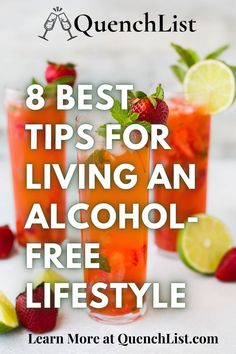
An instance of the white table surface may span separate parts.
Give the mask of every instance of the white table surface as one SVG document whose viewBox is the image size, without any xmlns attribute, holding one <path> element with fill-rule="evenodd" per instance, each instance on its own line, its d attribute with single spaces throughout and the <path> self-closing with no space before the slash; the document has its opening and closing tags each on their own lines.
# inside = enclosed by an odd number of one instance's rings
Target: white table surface
<svg viewBox="0 0 236 354">
<path fill-rule="evenodd" d="M 141 353 L 147 349 L 150 353 L 166 354 L 198 353 L 231 354 L 236 354 L 236 284 L 224 284 L 211 277 L 205 277 L 193 272 L 184 266 L 178 259 L 165 257 L 159 253 L 153 244 L 152 235 L 150 235 L 148 265 L 148 281 L 160 281 L 163 300 L 168 296 L 169 284 L 174 281 L 186 282 L 187 288 L 186 294 L 187 300 L 187 309 L 171 310 L 154 310 L 149 307 L 148 312 L 144 318 L 128 325 L 116 326 L 109 326 L 94 322 L 89 318 L 84 310 L 72 310 L 67 301 L 61 309 L 56 329 L 49 334 L 56 335 L 65 335 L 69 333 L 78 333 L 82 335 L 104 335 L 126 333 L 130 335 L 154 335 L 159 332 L 195 335 L 219 335 L 219 345 L 131 345 L 123 348 L 119 344 L 109 345 L 28 345 L 28 332 L 22 328 L 8 334 L 0 336 L 0 354 L 17 353 L 45 353 L 116 353 L 120 352 L 133 353 Z M 236 242 L 236 160 L 230 160 L 212 160 L 210 164 L 208 212 L 221 218 L 228 226 Z M 25 282 L 32 280 L 32 271 L 25 270 L 24 261 L 24 252 L 16 250 L 9 260 L 0 261 L 0 289 L 14 302 L 16 296 L 23 290 Z M 0 224 L 7 223 L 14 225 L 14 214 L 9 163 L 1 157 L 0 162 Z M 82 281 L 82 271 L 69 271 L 63 272 L 70 280 Z"/>
</svg>

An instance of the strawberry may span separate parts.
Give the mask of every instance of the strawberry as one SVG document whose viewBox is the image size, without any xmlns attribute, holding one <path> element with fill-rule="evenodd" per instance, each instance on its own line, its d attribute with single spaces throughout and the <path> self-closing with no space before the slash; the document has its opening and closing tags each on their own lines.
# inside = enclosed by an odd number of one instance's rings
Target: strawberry
<svg viewBox="0 0 236 354">
<path fill-rule="evenodd" d="M 152 124 L 166 124 L 169 112 L 168 106 L 164 100 L 164 94 L 161 85 L 156 88 L 156 92 L 149 96 L 144 93 L 140 91 L 135 93 L 129 92 L 130 100 L 130 107 L 133 113 L 139 113 L 138 121 L 146 121 Z"/>
<path fill-rule="evenodd" d="M 56 324 L 57 317 L 58 313 L 58 309 L 53 307 L 48 308 L 44 308 L 44 284 L 42 284 L 33 290 L 33 302 L 40 302 L 43 306 L 40 308 L 26 308 L 26 292 L 19 294 L 16 299 L 16 310 L 18 318 L 21 324 L 30 331 L 34 333 L 44 333 L 53 330 Z M 54 295 L 51 289 L 51 303 L 53 303 L 53 299 Z"/>
<path fill-rule="evenodd" d="M 75 65 L 71 63 L 63 64 L 59 64 L 51 62 L 48 62 L 48 65 L 45 72 L 45 78 L 48 84 L 49 83 L 53 83 L 57 80 L 58 82 L 58 79 L 65 78 L 67 82 L 62 82 L 68 84 L 72 85 L 73 87 L 77 74 L 75 69 Z"/>
<path fill-rule="evenodd" d="M 219 265 L 215 274 L 216 278 L 219 280 L 227 282 L 234 281 L 236 281 L 236 247 L 235 247 L 231 249 L 224 255 L 224 256 Z"/>
<path fill-rule="evenodd" d="M 10 254 L 13 246 L 14 240 L 15 237 L 13 233 L 10 229 L 9 226 L 5 225 L 0 227 L 0 259 L 2 259 L 7 258 Z"/>
</svg>

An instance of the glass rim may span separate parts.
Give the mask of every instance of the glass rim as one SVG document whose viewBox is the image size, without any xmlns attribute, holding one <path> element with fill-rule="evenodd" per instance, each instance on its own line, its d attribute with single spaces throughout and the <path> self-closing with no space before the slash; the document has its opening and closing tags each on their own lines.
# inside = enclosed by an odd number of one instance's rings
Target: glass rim
<svg viewBox="0 0 236 354">
<path fill-rule="evenodd" d="M 7 103 L 8 101 L 10 102 L 15 100 L 20 104 L 24 104 L 27 96 L 27 92 L 22 89 L 19 89 L 15 88 L 5 87 L 4 90 L 4 99 Z M 46 105 L 51 104 L 51 103 L 56 101 L 56 94 L 55 96 L 45 97 L 44 98 Z"/>
<path fill-rule="evenodd" d="M 19 88 L 15 88 L 9 87 L 8 86 L 4 88 L 4 91 L 5 95 L 10 94 L 18 94 L 18 96 L 23 96 L 25 95 L 24 90 Z"/>
</svg>

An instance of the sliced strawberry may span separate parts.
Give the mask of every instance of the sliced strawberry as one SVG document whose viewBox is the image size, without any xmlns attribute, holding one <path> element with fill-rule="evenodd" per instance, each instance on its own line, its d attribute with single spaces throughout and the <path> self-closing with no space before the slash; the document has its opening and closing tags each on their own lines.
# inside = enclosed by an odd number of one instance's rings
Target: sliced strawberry
<svg viewBox="0 0 236 354">
<path fill-rule="evenodd" d="M 227 252 L 221 261 L 215 274 L 216 278 L 219 280 L 227 282 L 236 281 L 236 247 L 233 248 Z"/>
<path fill-rule="evenodd" d="M 18 318 L 21 324 L 30 331 L 34 333 L 44 333 L 53 330 L 56 324 L 57 317 L 58 313 L 58 309 L 53 306 L 49 308 L 44 308 L 44 284 L 40 284 L 33 292 L 33 301 L 41 303 L 42 307 L 40 308 L 26 308 L 26 292 L 19 294 L 16 299 L 16 310 Z M 51 302 L 53 305 L 53 292 L 51 289 Z"/>
<path fill-rule="evenodd" d="M 15 236 L 11 230 L 10 230 L 9 226 L 5 225 L 0 227 L 0 259 L 3 259 L 9 257 L 10 254 L 12 249 L 15 237 Z"/>
<path fill-rule="evenodd" d="M 52 83 L 59 79 L 60 78 L 67 77 L 69 78 L 68 83 L 69 84 L 73 87 L 77 74 L 75 69 L 75 65 L 71 63 L 64 64 L 60 64 L 51 62 L 48 62 L 48 65 L 45 72 L 45 78 L 47 82 L 48 83 Z"/>
</svg>

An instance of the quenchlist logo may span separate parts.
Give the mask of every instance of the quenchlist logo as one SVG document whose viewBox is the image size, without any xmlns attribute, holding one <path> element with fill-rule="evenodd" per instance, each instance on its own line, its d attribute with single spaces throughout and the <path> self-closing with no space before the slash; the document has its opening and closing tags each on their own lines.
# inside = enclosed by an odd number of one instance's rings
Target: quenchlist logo
<svg viewBox="0 0 236 354">
<path fill-rule="evenodd" d="M 133 32 L 138 33 L 142 32 L 147 33 L 159 33 L 174 32 L 172 33 L 181 32 L 196 32 L 196 20 L 189 18 L 183 18 L 175 14 L 169 15 L 158 13 L 153 13 L 145 12 L 139 15 L 138 18 L 132 20 L 126 19 L 96 19 L 85 13 L 78 14 L 73 21 L 74 30 L 90 38 L 106 32 L 117 33 L 129 33 Z M 72 36 L 71 31 L 72 25 L 67 16 L 58 5 L 49 15 L 44 24 L 45 31 L 43 35 L 38 37 L 48 41 L 47 36 L 48 31 L 52 31 L 58 18 L 61 25 L 62 30 L 67 31 L 69 36 L 68 41 L 78 36 Z"/>
<path fill-rule="evenodd" d="M 44 27 L 45 31 L 43 35 L 38 37 L 47 41 L 49 40 L 46 37 L 48 32 L 53 30 L 57 19 L 59 20 L 62 30 L 67 31 L 69 35 L 69 38 L 66 40 L 68 41 L 77 37 L 78 36 L 73 36 L 71 32 L 71 27 L 72 27 L 71 23 L 62 8 L 57 6 L 58 7 L 53 8 L 53 12 L 50 13 L 44 24 Z"/>
</svg>

